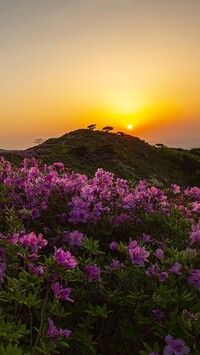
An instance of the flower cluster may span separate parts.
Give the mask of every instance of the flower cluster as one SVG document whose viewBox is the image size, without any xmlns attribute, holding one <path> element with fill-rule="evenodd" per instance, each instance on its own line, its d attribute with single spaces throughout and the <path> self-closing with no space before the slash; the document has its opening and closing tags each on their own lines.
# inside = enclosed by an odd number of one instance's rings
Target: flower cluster
<svg viewBox="0 0 200 355">
<path fill-rule="evenodd" d="M 198 333 L 200 324 L 199 308 L 200 276 L 199 262 L 200 252 L 200 187 L 192 187 L 185 190 L 173 183 L 169 188 L 160 188 L 153 186 L 145 180 L 135 183 L 116 178 L 110 173 L 98 168 L 93 178 L 67 170 L 61 162 L 50 165 L 43 164 L 33 159 L 26 159 L 16 168 L 3 158 L 0 158 L 0 297 L 2 301 L 0 329 L 1 337 L 0 353 L 22 353 L 21 347 L 24 353 L 66 353 L 69 346 L 69 353 L 134 353 L 174 355 L 193 353 L 200 353 Z"/>
<path fill-rule="evenodd" d="M 71 331 L 67 329 L 58 329 L 55 325 L 53 321 L 49 318 L 48 317 L 48 322 L 49 324 L 47 334 L 48 338 L 49 336 L 53 342 L 56 342 L 59 336 L 62 337 L 69 337 L 71 335 Z"/>
<path fill-rule="evenodd" d="M 58 248 L 58 249 L 55 247 L 54 257 L 56 262 L 62 266 L 67 269 L 71 269 L 75 268 L 78 264 L 73 255 L 68 251 L 65 252 L 62 248 Z"/>
</svg>

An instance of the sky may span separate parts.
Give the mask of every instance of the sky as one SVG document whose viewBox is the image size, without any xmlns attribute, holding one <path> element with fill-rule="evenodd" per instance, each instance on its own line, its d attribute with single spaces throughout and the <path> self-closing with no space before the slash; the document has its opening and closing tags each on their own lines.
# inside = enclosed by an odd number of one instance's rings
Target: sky
<svg viewBox="0 0 200 355">
<path fill-rule="evenodd" d="M 24 149 L 34 145 L 35 139 L 57 137 L 76 129 L 85 128 L 90 124 L 97 124 L 97 130 L 109 124 L 117 131 L 123 131 L 138 137 L 152 144 L 161 143 L 171 146 L 187 148 L 200 147 L 200 0 L 0 0 L 0 149 Z M 129 123 L 134 127 L 131 131 L 126 130 Z"/>
</svg>

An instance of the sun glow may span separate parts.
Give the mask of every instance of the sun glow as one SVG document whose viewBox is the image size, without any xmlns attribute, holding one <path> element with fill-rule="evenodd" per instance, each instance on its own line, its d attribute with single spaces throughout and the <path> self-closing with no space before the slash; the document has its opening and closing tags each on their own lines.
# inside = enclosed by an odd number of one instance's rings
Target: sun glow
<svg viewBox="0 0 200 355">
<path fill-rule="evenodd" d="M 126 127 L 130 130 L 134 129 L 133 128 L 133 125 L 131 124 L 130 124 Z"/>
</svg>

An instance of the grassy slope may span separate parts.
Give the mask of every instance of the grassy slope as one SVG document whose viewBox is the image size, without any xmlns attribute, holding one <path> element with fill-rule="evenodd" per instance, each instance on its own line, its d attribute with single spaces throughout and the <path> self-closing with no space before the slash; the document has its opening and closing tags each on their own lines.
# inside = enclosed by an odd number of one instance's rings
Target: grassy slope
<svg viewBox="0 0 200 355">
<path fill-rule="evenodd" d="M 155 179 L 166 184 L 174 182 L 183 186 L 194 185 L 200 186 L 200 149 L 194 149 L 190 151 L 165 147 L 157 148 L 146 143 L 138 138 L 128 135 L 120 136 L 113 133 L 108 133 L 100 131 L 92 131 L 85 129 L 81 129 L 69 133 L 59 138 L 52 138 L 40 145 L 29 149 L 23 152 L 24 157 L 32 155 L 46 163 L 52 163 L 56 161 L 62 161 L 66 167 L 71 168 L 76 172 L 85 173 L 91 176 L 100 166 L 104 169 L 115 173 L 115 175 L 126 179 L 132 179 L 136 180 L 145 178 L 155 183 Z M 14 154 L 10 153 L 4 153 L 8 160 L 18 163 L 20 160 L 19 151 Z"/>
</svg>

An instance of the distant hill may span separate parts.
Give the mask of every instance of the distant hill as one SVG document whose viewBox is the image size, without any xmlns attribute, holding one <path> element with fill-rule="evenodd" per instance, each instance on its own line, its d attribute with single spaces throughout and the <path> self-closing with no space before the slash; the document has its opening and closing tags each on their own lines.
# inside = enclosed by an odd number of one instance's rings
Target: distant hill
<svg viewBox="0 0 200 355">
<path fill-rule="evenodd" d="M 106 170 L 114 173 L 118 177 L 135 180 L 146 179 L 158 186 L 162 184 L 167 185 L 171 183 L 176 183 L 182 186 L 200 186 L 200 148 L 189 150 L 170 148 L 163 146 L 158 147 L 152 146 L 139 138 L 125 134 L 121 135 L 99 131 L 93 131 L 86 129 L 80 129 L 66 134 L 59 138 L 52 138 L 39 145 L 23 151 L 1 152 L 2 155 L 13 163 L 18 163 L 25 157 L 34 157 L 46 163 L 63 162 L 67 168 L 73 169 L 76 172 L 84 173 L 90 176 L 100 167 Z"/>
</svg>

